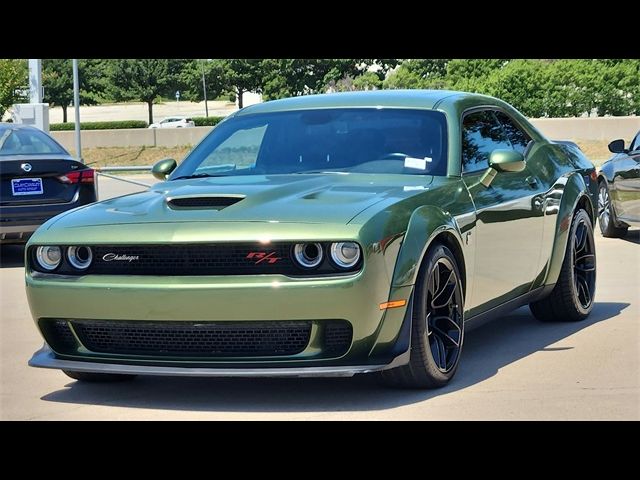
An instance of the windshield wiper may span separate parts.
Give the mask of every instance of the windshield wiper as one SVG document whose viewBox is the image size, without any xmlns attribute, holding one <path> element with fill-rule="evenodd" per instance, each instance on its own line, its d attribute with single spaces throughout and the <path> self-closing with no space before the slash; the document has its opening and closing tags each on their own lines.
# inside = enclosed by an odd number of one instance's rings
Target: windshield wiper
<svg viewBox="0 0 640 480">
<path fill-rule="evenodd" d="M 203 178 L 229 176 L 227 175 L 220 174 L 200 173 L 196 173 L 198 174 L 194 174 L 181 176 L 171 179 L 171 181 L 185 179 Z"/>
<path fill-rule="evenodd" d="M 349 173 L 346 171 L 340 171 L 322 170 L 318 169 L 320 170 L 311 170 L 303 171 L 293 172 L 293 174 L 318 174 L 343 173 Z"/>
</svg>

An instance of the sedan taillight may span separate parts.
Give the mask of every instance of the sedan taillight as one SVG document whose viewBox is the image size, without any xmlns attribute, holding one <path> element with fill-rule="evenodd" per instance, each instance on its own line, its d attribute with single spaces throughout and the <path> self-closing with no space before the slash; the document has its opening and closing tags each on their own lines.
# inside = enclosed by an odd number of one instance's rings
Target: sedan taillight
<svg viewBox="0 0 640 480">
<path fill-rule="evenodd" d="M 94 169 L 85 169 L 83 170 L 69 172 L 63 175 L 56 177 L 59 181 L 66 184 L 89 183 L 94 184 Z"/>
</svg>

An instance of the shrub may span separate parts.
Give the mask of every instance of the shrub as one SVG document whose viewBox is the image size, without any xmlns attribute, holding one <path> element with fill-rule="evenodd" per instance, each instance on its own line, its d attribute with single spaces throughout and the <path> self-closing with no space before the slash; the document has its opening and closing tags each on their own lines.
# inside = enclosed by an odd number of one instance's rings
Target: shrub
<svg viewBox="0 0 640 480">
<path fill-rule="evenodd" d="M 195 126 L 213 126 L 217 125 L 220 121 L 224 119 L 226 117 L 191 117 L 195 124 Z"/>
<path fill-rule="evenodd" d="M 90 122 L 81 122 L 80 124 L 81 130 L 93 130 L 116 129 L 148 128 L 148 123 L 144 121 L 134 120 L 124 120 L 122 121 L 112 121 Z M 54 123 L 49 126 L 51 131 L 74 130 L 76 125 L 73 121 L 68 123 Z"/>
</svg>

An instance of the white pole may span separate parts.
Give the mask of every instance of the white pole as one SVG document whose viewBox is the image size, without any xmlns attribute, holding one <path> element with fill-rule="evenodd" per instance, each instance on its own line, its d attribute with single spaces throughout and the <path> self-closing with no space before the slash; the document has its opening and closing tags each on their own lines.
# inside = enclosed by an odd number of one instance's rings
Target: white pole
<svg viewBox="0 0 640 480">
<path fill-rule="evenodd" d="M 73 75 L 74 97 L 75 119 L 75 137 L 76 157 L 82 162 L 81 149 L 80 119 L 80 112 L 79 87 L 78 64 L 78 60 L 73 58 Z"/>
<path fill-rule="evenodd" d="M 206 85 L 205 74 L 204 61 L 202 64 L 202 74 L 203 92 L 205 107 L 205 115 L 208 119 L 208 107 L 207 102 Z"/>
<path fill-rule="evenodd" d="M 29 59 L 28 63 L 29 67 L 29 93 L 30 103 L 42 103 L 43 97 L 42 80 L 42 76 L 41 59 Z"/>
</svg>

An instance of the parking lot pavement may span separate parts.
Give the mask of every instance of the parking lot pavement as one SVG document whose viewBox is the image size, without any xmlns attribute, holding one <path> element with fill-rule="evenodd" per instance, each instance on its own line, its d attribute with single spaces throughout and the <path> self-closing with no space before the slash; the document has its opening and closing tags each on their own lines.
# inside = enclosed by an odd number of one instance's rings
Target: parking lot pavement
<svg viewBox="0 0 640 480">
<path fill-rule="evenodd" d="M 598 280 L 595 310 L 586 321 L 574 323 L 540 324 L 524 308 L 467 333 L 460 370 L 451 385 L 436 391 L 391 390 L 381 387 L 369 376 L 345 379 L 209 379 L 142 377 L 128 383 L 104 385 L 79 384 L 56 371 L 29 368 L 26 361 L 42 342 L 31 320 L 24 290 L 22 247 L 2 246 L 0 275 L 2 315 L 0 323 L 0 419 L 210 419 L 240 420 L 257 419 L 616 419 L 640 419 L 640 230 L 632 230 L 626 239 L 606 239 L 597 234 Z M 138 188 L 101 178 L 101 199 Z"/>
<path fill-rule="evenodd" d="M 99 200 L 103 200 L 128 194 L 146 190 L 147 187 L 119 180 L 114 179 L 100 175 L 98 175 L 98 184 Z M 139 174 L 123 176 L 119 176 L 120 178 L 150 185 L 153 185 L 159 181 L 150 174 L 142 173 L 144 174 Z"/>
</svg>

